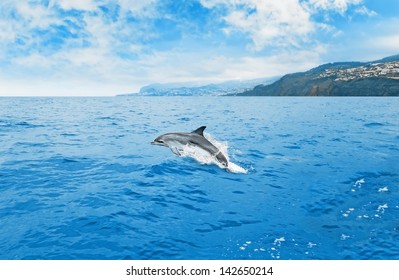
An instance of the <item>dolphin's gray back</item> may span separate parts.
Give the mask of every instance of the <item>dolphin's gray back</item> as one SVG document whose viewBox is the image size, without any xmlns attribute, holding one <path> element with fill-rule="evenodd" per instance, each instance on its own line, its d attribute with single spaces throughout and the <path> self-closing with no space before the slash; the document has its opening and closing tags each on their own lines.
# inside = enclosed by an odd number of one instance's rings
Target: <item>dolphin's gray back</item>
<svg viewBox="0 0 399 280">
<path fill-rule="evenodd" d="M 216 155 L 219 151 L 212 143 L 203 136 L 201 136 L 195 133 L 188 133 L 189 135 L 189 144 L 193 144 L 199 146 L 205 150 L 206 150 L 212 155 Z"/>
<path fill-rule="evenodd" d="M 190 132 L 192 133 L 171 133 L 165 134 L 166 137 L 172 141 L 176 141 L 183 145 L 195 145 L 200 147 L 208 152 L 212 155 L 216 155 L 219 151 L 212 143 L 203 136 L 200 135 L 196 133 Z"/>
</svg>

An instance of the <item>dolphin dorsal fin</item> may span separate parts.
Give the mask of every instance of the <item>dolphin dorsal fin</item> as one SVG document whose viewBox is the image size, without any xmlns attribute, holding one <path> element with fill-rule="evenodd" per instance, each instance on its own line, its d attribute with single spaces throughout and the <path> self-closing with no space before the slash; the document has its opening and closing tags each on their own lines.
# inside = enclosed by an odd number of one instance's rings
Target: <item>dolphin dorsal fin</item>
<svg viewBox="0 0 399 280">
<path fill-rule="evenodd" d="M 204 136 L 203 133 L 204 129 L 205 131 L 206 126 L 202 126 L 193 131 L 191 132 L 193 133 L 200 134 L 198 135 Z"/>
</svg>

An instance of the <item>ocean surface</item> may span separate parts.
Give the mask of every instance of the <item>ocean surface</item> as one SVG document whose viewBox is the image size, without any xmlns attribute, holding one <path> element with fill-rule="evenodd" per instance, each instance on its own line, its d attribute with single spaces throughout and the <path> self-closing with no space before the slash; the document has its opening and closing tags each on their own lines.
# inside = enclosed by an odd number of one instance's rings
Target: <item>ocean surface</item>
<svg viewBox="0 0 399 280">
<path fill-rule="evenodd" d="M 363 98 L 183 97 L 43 98 L 0 98 L 0 259 L 324 259 L 399 259 L 399 98 Z M 168 148 L 149 144 L 159 135 L 168 132 L 189 132 L 205 124 L 207 136 L 226 150 L 230 161 L 236 168 L 229 172 L 210 161 L 191 156 L 176 157 Z"/>
</svg>

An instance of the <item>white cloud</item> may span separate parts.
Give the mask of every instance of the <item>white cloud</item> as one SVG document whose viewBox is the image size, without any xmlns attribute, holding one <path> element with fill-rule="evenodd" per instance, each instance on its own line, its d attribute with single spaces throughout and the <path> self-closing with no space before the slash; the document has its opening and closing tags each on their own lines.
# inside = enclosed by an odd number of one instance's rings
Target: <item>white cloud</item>
<svg viewBox="0 0 399 280">
<path fill-rule="evenodd" d="M 250 56 L 246 55 L 238 58 L 225 58 L 222 65 L 228 66 L 226 67 L 220 66 L 219 73 L 220 82 L 227 77 L 229 79 L 249 79 L 267 77 L 278 76 L 294 72 L 307 70 L 318 65 L 320 60 L 320 56 L 325 53 L 325 48 L 321 44 L 312 48 L 305 50 L 283 52 L 267 56 Z"/>
<path fill-rule="evenodd" d="M 172 82 L 185 82 L 183 81 L 198 82 L 204 81 L 211 82 L 220 82 L 228 80 L 250 79 L 277 76 L 296 71 L 307 70 L 319 64 L 320 56 L 326 52 L 325 46 L 318 45 L 306 50 L 299 50 L 277 53 L 273 55 L 252 55 L 248 53 L 232 56 L 215 53 L 211 55 L 203 53 L 184 53 L 178 50 L 163 52 L 157 52 L 152 55 L 147 57 L 143 56 L 137 65 L 149 73 L 147 83 L 152 83 L 159 82 L 163 83 Z"/>
<path fill-rule="evenodd" d="M 49 6 L 59 5 L 62 9 L 66 10 L 70 10 L 75 9 L 75 10 L 92 11 L 96 9 L 96 5 L 93 0 L 51 0 Z"/>
<path fill-rule="evenodd" d="M 72 79 L 64 80 L 60 79 L 56 80 L 42 79 L 16 79 L 11 81 L 8 79 L 2 79 L 0 76 L 0 96 L 105 96 L 114 95 L 122 93 L 130 93 L 135 91 L 131 84 L 100 83 L 97 81 L 89 81 L 85 79 Z"/>
<path fill-rule="evenodd" d="M 5 20 L 0 19 L 0 47 L 1 45 L 1 44 L 7 42 L 14 41 L 17 35 L 14 28 L 13 24 L 10 24 L 10 22 Z"/>
<path fill-rule="evenodd" d="M 18 59 L 16 63 L 30 73 L 36 72 L 36 75 L 19 76 L 17 82 L 11 83 L 7 79 L 1 82 L 0 90 L 2 94 L 12 93 L 22 95 L 29 93 L 42 94 L 68 94 L 68 90 L 73 94 L 83 94 L 106 95 L 138 91 L 142 85 L 154 83 L 183 82 L 220 82 L 228 80 L 249 79 L 281 75 L 295 71 L 306 70 L 317 65 L 325 49 L 320 46 L 307 50 L 286 52 L 268 56 L 253 56 L 247 53 L 240 56 L 234 56 L 222 55 L 217 53 L 211 54 L 183 51 L 178 49 L 165 51 L 155 51 L 149 54 L 144 54 L 132 63 L 117 57 L 112 57 L 104 54 L 102 48 L 78 49 L 57 53 L 51 56 L 37 55 L 37 54 Z"/>
<path fill-rule="evenodd" d="M 49 27 L 52 24 L 58 23 L 61 21 L 53 16 L 49 10 L 40 5 L 34 5 L 24 1 L 9 1 L 5 0 L 0 3 L 0 47 L 6 48 L 8 44 L 13 42 L 18 39 L 24 40 L 26 42 L 33 39 L 29 31 L 35 28 L 40 28 L 44 29 Z"/>
<path fill-rule="evenodd" d="M 141 1 L 133 0 L 118 0 L 118 2 L 121 8 L 123 14 L 124 13 L 131 12 L 134 16 L 141 17 L 145 17 L 152 18 L 157 16 L 158 14 L 157 6 L 158 4 L 158 0 L 139 0 Z"/>
<path fill-rule="evenodd" d="M 389 54 L 390 53 L 398 53 L 399 39 L 399 33 L 394 34 L 386 35 L 381 35 L 374 38 L 370 40 L 368 40 L 367 44 L 370 48 L 374 48 L 378 50 L 383 51 Z"/>
<path fill-rule="evenodd" d="M 354 6 L 361 4 L 365 0 L 308 0 L 307 3 L 308 8 L 312 10 L 318 9 L 323 10 L 330 10 L 335 11 L 341 14 L 343 14 L 347 11 L 349 7 L 353 5 Z"/>
<path fill-rule="evenodd" d="M 250 49 L 256 51 L 260 51 L 269 46 L 288 47 L 301 47 L 309 42 L 311 35 L 315 33 L 318 29 L 328 30 L 334 30 L 333 26 L 326 28 L 328 24 L 321 22 L 316 22 L 312 17 L 321 11 L 334 11 L 343 15 L 348 11 L 349 7 L 360 5 L 364 0 L 309 0 L 305 1 L 295 0 L 282 0 L 278 1 L 272 0 L 200 0 L 203 6 L 210 9 L 215 8 L 225 8 L 225 14 L 223 20 L 228 26 L 224 29 L 227 35 L 237 31 L 248 35 L 252 42 Z M 369 11 L 363 6 L 359 8 L 359 13 Z"/>
<path fill-rule="evenodd" d="M 259 51 L 270 45 L 298 45 L 300 41 L 307 39 L 307 35 L 314 31 L 314 26 L 310 19 L 310 13 L 302 6 L 298 0 L 283 0 L 279 1 L 269 0 L 236 0 L 232 1 L 224 0 L 204 0 L 200 2 L 206 7 L 211 8 L 223 5 L 227 10 L 226 14 L 223 19 L 229 26 L 224 30 L 228 33 L 235 31 L 246 33 L 251 37 L 253 43 L 252 47 L 254 51 Z"/>
<path fill-rule="evenodd" d="M 373 17 L 378 15 L 375 11 L 371 10 L 364 6 L 360 6 L 362 7 L 358 7 L 355 11 L 357 14 L 364 15 L 369 17 Z"/>
<path fill-rule="evenodd" d="M 151 19 L 159 12 L 155 9 L 158 1 L 152 0 L 135 1 L 129 0 L 118 0 L 120 7 L 119 12 L 111 22 L 96 6 L 101 2 L 91 1 L 77 1 L 55 0 L 50 2 L 48 6 L 28 1 L 5 1 L 0 2 L 0 63 L 5 62 L 10 66 L 0 68 L 0 95 L 7 94 L 27 95 L 32 94 L 55 94 L 57 87 L 59 92 L 69 90 L 73 93 L 81 94 L 89 88 L 95 88 L 94 94 L 113 94 L 138 90 L 138 85 L 148 82 L 148 76 L 152 74 L 149 68 L 140 69 L 144 63 L 140 56 L 147 51 L 141 40 L 155 35 L 147 30 L 147 18 Z M 118 54 L 119 50 L 136 57 L 134 60 L 123 58 Z M 141 19 L 133 24 L 127 22 L 127 16 L 133 16 Z M 69 10 L 79 10 L 79 17 L 69 13 Z M 64 37 L 63 30 L 72 35 Z M 55 49 L 52 40 L 58 43 Z M 15 45 L 16 39 L 21 41 Z M 68 13 L 61 12 L 61 8 Z"/>
<path fill-rule="evenodd" d="M 13 62 L 15 66 L 19 66 L 25 68 L 34 68 L 32 69 L 39 67 L 42 69 L 49 69 L 56 63 L 47 57 L 36 53 L 34 53 L 27 56 L 18 57 L 13 60 Z"/>
<path fill-rule="evenodd" d="M 46 28 L 52 24 L 59 24 L 61 21 L 53 14 L 51 10 L 41 5 L 28 4 L 30 2 L 19 1 L 15 4 L 15 8 L 17 12 L 24 20 L 17 19 L 20 24 L 27 24 L 23 27 L 30 29 L 35 28 Z"/>
</svg>

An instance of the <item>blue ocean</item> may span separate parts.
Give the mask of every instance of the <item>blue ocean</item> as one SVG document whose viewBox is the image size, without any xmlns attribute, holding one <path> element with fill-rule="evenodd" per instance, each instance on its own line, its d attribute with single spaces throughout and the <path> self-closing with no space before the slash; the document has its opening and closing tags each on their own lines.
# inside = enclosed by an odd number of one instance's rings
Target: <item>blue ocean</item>
<svg viewBox="0 0 399 280">
<path fill-rule="evenodd" d="M 399 98 L 237 97 L 70 97 L 12 98 L 0 98 L 0 259 L 211 259 L 399 259 Z M 205 161 L 195 156 L 176 156 L 170 149 L 149 144 L 159 135 L 170 132 L 190 132 L 203 125 L 207 126 L 205 135 L 225 148 L 229 161 L 237 168 L 229 171 L 210 161 Z"/>
</svg>

